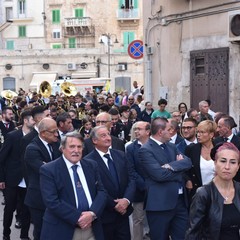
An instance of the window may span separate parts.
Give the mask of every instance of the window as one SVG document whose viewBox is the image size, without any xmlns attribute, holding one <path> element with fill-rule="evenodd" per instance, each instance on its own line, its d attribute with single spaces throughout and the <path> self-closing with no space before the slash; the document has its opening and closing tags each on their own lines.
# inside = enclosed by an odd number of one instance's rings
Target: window
<svg viewBox="0 0 240 240">
<path fill-rule="evenodd" d="M 69 48 L 76 48 L 76 39 L 74 38 L 69 38 Z"/>
<path fill-rule="evenodd" d="M 6 20 L 12 19 L 13 17 L 13 8 L 11 7 L 6 7 Z"/>
<path fill-rule="evenodd" d="M 3 88 L 4 90 L 7 89 L 14 91 L 15 91 L 16 88 L 14 87 L 16 86 L 15 81 L 16 83 L 15 78 L 11 77 L 4 77 L 3 80 Z"/>
<path fill-rule="evenodd" d="M 19 10 L 19 14 L 22 14 L 20 15 L 25 14 L 25 0 L 19 0 L 18 2 Z"/>
<path fill-rule="evenodd" d="M 54 29 L 53 32 L 52 36 L 54 39 L 58 39 L 61 38 L 61 31 L 58 29 Z"/>
<path fill-rule="evenodd" d="M 75 9 L 75 17 L 78 18 L 84 17 L 83 16 L 83 9 Z"/>
<path fill-rule="evenodd" d="M 135 39 L 134 32 L 124 32 L 123 35 L 124 51 L 125 52 L 127 52 L 128 48 L 128 45 Z"/>
<path fill-rule="evenodd" d="M 52 10 L 52 23 L 56 23 L 54 24 L 59 23 L 60 23 L 60 10 Z"/>
<path fill-rule="evenodd" d="M 52 47 L 54 49 L 58 49 L 62 48 L 62 45 L 60 44 L 53 44 Z"/>
<path fill-rule="evenodd" d="M 19 26 L 19 37 L 26 37 L 26 26 Z"/>
<path fill-rule="evenodd" d="M 7 40 L 6 43 L 6 49 L 9 50 L 14 50 L 14 41 L 12 40 Z"/>
<path fill-rule="evenodd" d="M 124 9 L 138 8 L 138 0 L 119 0 L 119 8 L 123 8 L 121 9 L 126 8 Z"/>
</svg>

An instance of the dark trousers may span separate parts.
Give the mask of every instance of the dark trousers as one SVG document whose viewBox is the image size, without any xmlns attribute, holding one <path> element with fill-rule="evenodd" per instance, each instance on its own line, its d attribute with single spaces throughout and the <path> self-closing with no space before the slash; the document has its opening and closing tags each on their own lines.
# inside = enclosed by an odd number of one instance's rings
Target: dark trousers
<svg viewBox="0 0 240 240">
<path fill-rule="evenodd" d="M 34 226 L 33 234 L 34 240 L 40 240 L 41 231 L 42 227 L 43 218 L 45 210 L 39 209 L 37 209 L 29 207 L 30 212 L 31 216 L 31 219 Z"/>
<path fill-rule="evenodd" d="M 20 213 L 20 218 L 22 225 L 21 229 L 20 238 L 27 238 L 30 225 L 30 214 L 28 208 L 24 203 L 24 199 L 26 194 L 26 188 L 16 187 L 8 187 L 8 185 L 5 189 L 5 204 L 3 220 L 3 235 L 6 236 L 10 236 L 11 230 L 10 228 L 12 224 L 13 214 L 16 209 L 17 205 L 19 206 L 21 214 Z"/>
<path fill-rule="evenodd" d="M 172 240 L 184 240 L 186 231 L 188 226 L 188 213 L 186 205 L 184 199 L 183 195 L 179 195 L 178 201 L 176 206 L 174 209 L 165 211 L 147 211 L 147 217 L 150 230 L 150 239 L 153 240 L 168 240 L 170 235 Z"/>
<path fill-rule="evenodd" d="M 107 240 L 131 240 L 131 237 L 129 223 L 129 219 L 127 216 L 125 217 L 120 216 L 116 218 L 116 220 L 110 223 L 104 223 L 103 225 L 104 239 Z"/>
</svg>

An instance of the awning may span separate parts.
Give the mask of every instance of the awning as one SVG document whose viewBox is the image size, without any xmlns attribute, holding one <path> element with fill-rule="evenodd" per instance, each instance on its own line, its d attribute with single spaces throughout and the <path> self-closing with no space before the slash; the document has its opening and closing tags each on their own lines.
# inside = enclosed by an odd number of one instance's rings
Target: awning
<svg viewBox="0 0 240 240">
<path fill-rule="evenodd" d="M 33 73 L 33 75 L 32 80 L 30 84 L 30 89 L 36 89 L 38 92 L 40 84 L 44 81 L 46 81 L 50 83 L 50 85 L 53 85 L 53 83 L 56 79 L 57 77 L 57 73 Z"/>
</svg>

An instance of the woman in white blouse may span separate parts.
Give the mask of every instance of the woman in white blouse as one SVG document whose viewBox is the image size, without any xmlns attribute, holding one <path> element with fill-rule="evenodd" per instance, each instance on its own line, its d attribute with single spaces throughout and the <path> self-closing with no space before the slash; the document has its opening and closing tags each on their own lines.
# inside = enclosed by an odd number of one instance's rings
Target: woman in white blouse
<svg viewBox="0 0 240 240">
<path fill-rule="evenodd" d="M 189 191 L 190 200 L 195 193 L 197 188 L 208 183 L 212 180 L 215 175 L 215 170 L 214 163 L 210 155 L 211 150 L 213 147 L 213 143 L 212 141 L 217 128 L 216 122 L 210 120 L 206 120 L 199 123 L 197 129 L 197 137 L 198 143 L 196 144 L 187 146 L 185 151 L 185 155 L 191 159 L 192 163 L 192 167 L 189 171 L 187 175 L 188 175 L 188 179 L 186 187 Z"/>
</svg>

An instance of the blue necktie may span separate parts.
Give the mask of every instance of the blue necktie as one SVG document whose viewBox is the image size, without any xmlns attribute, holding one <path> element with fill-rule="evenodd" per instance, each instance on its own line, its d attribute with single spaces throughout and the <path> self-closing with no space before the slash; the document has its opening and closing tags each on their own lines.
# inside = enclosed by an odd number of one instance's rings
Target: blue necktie
<svg viewBox="0 0 240 240">
<path fill-rule="evenodd" d="M 113 180 L 115 185 L 117 188 L 118 190 L 119 186 L 118 177 L 114 162 L 113 161 L 110 157 L 110 155 L 109 154 L 105 154 L 104 157 L 108 159 L 108 167 Z"/>
<path fill-rule="evenodd" d="M 73 165 L 72 167 L 74 179 L 76 192 L 77 193 L 78 203 L 78 209 L 82 211 L 86 211 L 89 210 L 89 206 L 86 195 L 85 193 L 82 185 L 78 174 L 77 171 L 78 165 Z"/>
<path fill-rule="evenodd" d="M 53 150 L 52 145 L 48 143 L 47 145 L 48 145 L 49 150 L 51 154 L 51 160 L 53 160 L 54 159 L 53 154 Z"/>
</svg>

